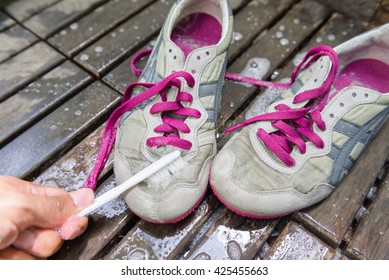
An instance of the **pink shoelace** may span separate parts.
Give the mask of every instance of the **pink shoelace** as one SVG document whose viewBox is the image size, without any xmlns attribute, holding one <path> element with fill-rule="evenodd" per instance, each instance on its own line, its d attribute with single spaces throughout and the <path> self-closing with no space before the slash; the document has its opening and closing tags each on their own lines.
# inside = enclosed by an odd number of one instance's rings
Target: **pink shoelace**
<svg viewBox="0 0 389 280">
<path fill-rule="evenodd" d="M 276 111 L 259 115 L 249 119 L 237 125 L 227 129 L 225 133 L 232 131 L 259 121 L 272 121 L 272 126 L 277 129 L 275 132 L 269 133 L 261 128 L 257 131 L 257 135 L 262 142 L 287 166 L 295 166 L 295 160 L 290 156 L 295 145 L 303 155 L 306 151 L 306 140 L 311 141 L 316 147 L 320 149 L 324 148 L 324 141 L 313 131 L 313 124 L 316 124 L 319 129 L 323 131 L 326 129 L 326 125 L 321 116 L 321 113 L 325 106 L 329 98 L 329 94 L 331 87 L 335 80 L 338 69 L 338 57 L 335 51 L 331 48 L 327 46 L 319 46 L 311 49 L 306 55 L 303 60 L 294 70 L 291 77 L 291 83 L 284 84 L 259 81 L 254 79 L 248 80 L 244 77 L 230 73 L 226 77 L 245 82 L 254 83 L 255 85 L 268 87 L 285 88 L 290 86 L 295 82 L 298 73 L 308 68 L 322 56 L 328 56 L 332 64 L 331 68 L 326 79 L 323 84 L 316 88 L 302 92 L 296 95 L 293 100 L 294 104 L 302 102 L 307 102 L 304 107 L 297 109 L 293 109 L 284 104 L 280 104 L 275 107 Z"/>
<path fill-rule="evenodd" d="M 83 187 L 95 190 L 98 178 L 108 159 L 116 139 L 116 133 L 122 115 L 143 102 L 159 94 L 162 101 L 154 104 L 150 110 L 150 114 L 161 114 L 162 124 L 155 128 L 153 132 L 161 133 L 161 136 L 151 137 L 146 140 L 146 144 L 150 147 L 156 147 L 170 145 L 187 150 L 191 150 L 192 142 L 180 138 L 179 132 L 186 133 L 190 133 L 190 128 L 185 123 L 186 117 L 200 118 L 201 114 L 198 110 L 186 107 L 180 102 L 186 102 L 191 103 L 193 99 L 192 95 L 186 92 L 179 91 L 174 101 L 168 101 L 167 94 L 167 90 L 174 87 L 180 90 L 183 79 L 189 87 L 195 86 L 195 81 L 192 75 L 184 71 L 180 71 L 171 74 L 158 83 L 146 83 L 136 82 L 129 85 L 124 94 L 121 104 L 111 115 L 108 120 L 101 139 L 96 162 Z M 145 55 L 143 52 L 136 56 L 131 64 L 134 73 L 140 75 L 141 71 L 135 68 L 135 62 Z M 138 86 L 143 86 L 146 90 L 132 97 L 133 89 Z M 172 115 L 176 116 L 174 119 Z"/>
<path fill-rule="evenodd" d="M 336 52 L 329 46 L 319 46 L 311 49 L 306 55 L 303 60 L 293 71 L 290 83 L 283 83 L 263 81 L 233 73 L 226 72 L 225 78 L 230 80 L 247 83 L 258 86 L 265 87 L 288 88 L 295 82 L 298 73 L 308 68 L 322 56 L 328 56 L 332 63 L 331 69 L 325 82 L 319 87 L 305 91 L 295 96 L 293 102 L 298 103 L 308 101 L 305 107 L 298 109 L 293 109 L 283 103 L 276 106 L 276 112 L 259 115 L 226 130 L 226 133 L 259 121 L 272 121 L 272 126 L 279 130 L 270 134 L 262 129 L 258 130 L 257 135 L 270 150 L 284 163 L 288 166 L 292 166 L 296 163 L 290 155 L 293 149 L 292 145 L 296 145 L 301 153 L 306 153 L 306 144 L 302 137 L 303 136 L 319 148 L 324 148 L 324 142 L 313 130 L 314 123 L 322 130 L 326 129 L 325 123 L 321 117 L 321 113 L 329 97 L 329 91 L 335 79 L 338 67 L 338 58 Z M 195 83 L 193 76 L 184 71 L 174 72 L 158 83 L 145 83 L 137 82 L 129 85 L 124 94 L 121 105 L 113 112 L 109 118 L 102 136 L 96 162 L 83 187 L 95 190 L 97 183 L 98 177 L 105 165 L 111 152 L 116 139 L 116 132 L 122 115 L 143 102 L 159 94 L 162 101 L 152 105 L 150 114 L 161 114 L 162 124 L 153 129 L 162 136 L 148 138 L 146 144 L 150 147 L 156 147 L 169 145 L 190 151 L 192 143 L 179 137 L 179 132 L 189 133 L 190 129 L 185 122 L 187 117 L 201 118 L 201 113 L 197 110 L 183 106 L 182 102 L 192 102 L 193 98 L 189 93 L 179 91 L 175 101 L 167 101 L 166 90 L 173 87 L 181 88 L 181 78 L 183 78 L 189 87 L 193 87 Z M 133 58 L 130 65 L 134 74 L 141 75 L 142 70 L 136 67 L 136 63 L 141 59 L 151 54 L 152 50 L 148 49 L 140 52 Z M 141 86 L 147 89 L 132 98 L 132 92 L 136 86 Z M 172 118 L 166 115 L 166 111 L 182 118 Z"/>
</svg>

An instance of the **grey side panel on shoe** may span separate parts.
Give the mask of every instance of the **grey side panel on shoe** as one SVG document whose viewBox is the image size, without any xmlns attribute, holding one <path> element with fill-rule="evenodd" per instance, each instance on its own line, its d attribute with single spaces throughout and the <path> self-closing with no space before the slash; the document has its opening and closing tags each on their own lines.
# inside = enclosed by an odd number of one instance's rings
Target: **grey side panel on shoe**
<svg viewBox="0 0 389 280">
<path fill-rule="evenodd" d="M 347 135 L 351 137 L 349 139 L 345 144 L 341 151 L 336 152 L 335 149 L 333 153 L 334 145 L 331 150 L 330 156 L 334 161 L 334 165 L 330 182 L 330 184 L 335 186 L 339 183 L 342 178 L 342 174 L 346 172 L 352 167 L 353 163 L 350 159 L 350 154 L 353 149 L 357 143 L 361 142 L 367 146 L 372 140 L 375 135 L 388 118 L 389 108 L 387 108 L 380 113 L 371 120 L 365 125 L 357 130 L 356 131 L 356 126 L 351 124 L 344 121 L 339 121 L 337 125 L 335 126 L 334 131 L 338 131 Z M 337 153 L 338 155 L 334 157 Z"/>
</svg>

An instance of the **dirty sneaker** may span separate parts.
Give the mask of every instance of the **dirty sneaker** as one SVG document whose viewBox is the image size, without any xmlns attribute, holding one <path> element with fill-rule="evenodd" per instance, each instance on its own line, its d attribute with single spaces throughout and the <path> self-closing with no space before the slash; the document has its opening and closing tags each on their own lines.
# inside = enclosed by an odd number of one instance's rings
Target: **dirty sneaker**
<svg viewBox="0 0 389 280">
<path fill-rule="evenodd" d="M 293 73 L 291 86 L 283 93 L 279 100 L 268 106 L 266 112 L 227 130 L 231 131 L 241 127 L 245 127 L 233 136 L 215 158 L 211 171 L 210 182 L 215 193 L 228 208 L 244 216 L 259 218 L 270 218 L 286 215 L 314 204 L 328 196 L 348 172 L 361 153 L 376 134 L 388 117 L 389 109 L 389 23 L 378 28 L 347 41 L 334 49 L 324 46 L 315 47 L 308 52 L 304 62 L 297 67 Z"/>
<path fill-rule="evenodd" d="M 121 106 L 111 115 L 100 144 L 100 149 L 96 164 L 84 187 L 94 188 L 98 175 L 105 163 L 116 138 L 115 149 L 114 170 L 117 183 L 122 183 L 129 178 L 164 155 L 177 149 L 181 151 L 182 158 L 172 166 L 157 173 L 123 195 L 128 206 L 135 214 L 144 219 L 156 223 L 173 223 L 186 217 L 199 203 L 206 192 L 211 163 L 216 153 L 215 122 L 219 109 L 227 57 L 226 53 L 232 39 L 232 13 L 227 0 L 184 0 L 175 1 L 139 81 L 130 85 L 125 92 Z"/>
</svg>

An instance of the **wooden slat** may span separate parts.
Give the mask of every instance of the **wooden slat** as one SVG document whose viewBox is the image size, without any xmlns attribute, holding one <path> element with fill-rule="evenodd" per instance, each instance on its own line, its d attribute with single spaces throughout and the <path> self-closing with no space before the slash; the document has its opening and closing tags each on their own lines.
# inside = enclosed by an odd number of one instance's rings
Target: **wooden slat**
<svg viewBox="0 0 389 280">
<path fill-rule="evenodd" d="M 108 203 L 92 213 L 89 217 L 88 227 L 82 235 L 74 240 L 65 242 L 62 248 L 50 259 L 67 260 L 83 260 L 98 259 L 104 256 L 106 250 L 108 250 L 121 239 L 123 235 L 127 233 L 131 226 L 133 225 L 136 218 L 128 209 L 124 201 L 120 198 L 119 198 Z M 102 184 L 97 191 L 96 195 L 97 197 L 102 193 L 117 186 L 112 175 L 107 181 Z"/>
<path fill-rule="evenodd" d="M 341 1 L 335 0 L 318 0 L 318 1 L 330 6 L 339 12 L 347 15 L 350 17 L 358 19 L 359 21 L 363 20 L 369 22 L 375 14 L 382 0 L 368 0 L 370 1 L 362 0 L 345 0 Z"/>
<path fill-rule="evenodd" d="M 99 146 L 99 142 L 102 136 L 105 124 L 103 124 L 90 134 L 64 156 L 39 175 L 33 182 L 39 185 L 57 187 L 69 191 L 73 191 L 81 188 L 93 166 L 96 158 Z M 107 161 L 105 168 L 101 173 L 102 177 L 112 170 L 113 162 L 113 157 L 111 156 Z"/>
<path fill-rule="evenodd" d="M 98 6 L 109 0 L 85 0 L 81 1 L 77 0 L 62 0 L 39 13 L 25 21 L 24 25 L 33 32 L 42 38 L 46 38 L 60 29 L 66 25 L 72 22 L 84 14 L 92 10 Z"/>
<path fill-rule="evenodd" d="M 354 258 L 376 260 L 389 260 L 389 222 L 388 218 L 389 210 L 389 175 L 387 175 L 385 180 L 379 188 L 380 189 L 378 194 L 372 205 L 368 209 L 368 214 L 359 225 L 350 243 L 347 248 L 346 252 Z"/>
<path fill-rule="evenodd" d="M 111 1 L 95 10 L 93 12 L 82 18 L 78 21 L 73 23 L 68 27 L 64 29 L 48 40 L 50 43 L 68 56 L 71 56 L 83 49 L 126 19 L 130 17 L 152 2 L 153 0 L 136 1 L 136 2 L 125 0 L 121 0 L 117 1 Z M 115 36 L 114 32 L 107 36 Z"/>
<path fill-rule="evenodd" d="M 185 259 L 193 259 L 197 260 L 206 259 L 218 260 L 227 259 L 237 260 L 242 259 L 253 259 L 273 230 L 277 223 L 277 220 L 273 220 L 269 221 L 265 220 L 259 220 L 246 218 L 238 215 L 225 208 L 217 219 L 209 228 L 189 252 L 185 254 Z"/>
<path fill-rule="evenodd" d="M 21 22 L 25 20 L 35 14 L 43 10 L 53 4 L 60 1 L 61 0 L 19 0 L 15 1 L 11 1 L 7 4 L 5 8 L 6 12 L 10 14 L 14 18 Z"/>
<path fill-rule="evenodd" d="M 73 98 L 65 103 L 51 114 L 40 121 L 0 150 L 0 174 L 25 178 L 29 178 L 43 166 L 47 166 L 54 156 L 58 157 L 62 155 L 79 139 L 85 135 L 85 133 L 91 130 L 91 126 L 101 122 L 101 118 L 106 116 L 118 103 L 120 99 L 118 94 L 102 84 L 98 82 L 96 82 Z"/>
<path fill-rule="evenodd" d="M 304 229 L 303 227 L 293 222 L 289 222 L 266 255 L 264 259 L 273 260 L 328 260 L 333 258 L 335 254 L 335 250 Z"/>
<path fill-rule="evenodd" d="M 50 72 L 24 89 L 20 91 L 0 104 L 0 118 L 2 123 L 0 129 L 0 147 L 14 135 L 27 128 L 35 121 L 49 112 L 57 106 L 73 95 L 75 91 L 92 80 L 91 76 L 76 66 L 72 62 L 67 61 Z"/>
<path fill-rule="evenodd" d="M 0 102 L 11 95 L 22 87 L 30 82 L 38 76 L 46 72 L 65 59 L 64 57 L 50 47 L 45 42 L 40 42 L 13 57 L 0 65 Z"/>
<path fill-rule="evenodd" d="M 207 219 L 214 208 L 218 203 L 217 198 L 208 195 L 207 199 L 203 200 L 197 209 L 186 218 L 180 222 L 174 224 L 162 225 L 157 225 L 146 222 L 142 220 L 138 222 L 134 228 L 125 236 L 119 244 L 112 249 L 105 259 L 147 259 L 151 260 L 160 259 L 176 259 L 178 255 L 182 253 L 191 237 L 197 232 Z"/>
<path fill-rule="evenodd" d="M 318 3 L 311 1 L 302 1 L 294 7 L 263 36 L 254 41 L 253 45 L 229 67 L 228 71 L 236 73 L 240 73 L 247 65 L 250 59 L 255 58 L 262 58 L 267 59 L 270 65 L 268 73 L 272 73 L 293 51 L 297 49 L 299 44 L 317 28 L 326 19 L 329 14 L 328 9 Z M 226 81 L 223 90 L 222 104 L 221 113 L 218 119 L 217 127 L 222 128 L 229 118 L 257 91 L 257 87 L 245 87 L 234 82 Z M 277 38 L 280 31 L 283 32 L 283 44 L 281 44 L 281 38 Z"/>
<path fill-rule="evenodd" d="M 22 27 L 21 25 L 17 24 L 6 30 L 0 34 L 1 49 L 0 50 L 0 63 L 7 59 L 26 48 L 36 42 L 37 42 L 38 38 L 27 30 Z"/>
<path fill-rule="evenodd" d="M 255 0 L 251 2 L 234 16 L 234 33 L 233 40 L 228 51 L 228 56 L 230 62 L 240 55 L 243 49 L 247 48 L 260 33 L 286 11 L 294 1 L 292 0 L 270 1 L 265 1 Z"/>
<path fill-rule="evenodd" d="M 15 24 L 15 21 L 7 15 L 4 12 L 0 11 L 0 31 L 1 31 Z"/>
<path fill-rule="evenodd" d="M 305 224 L 312 231 L 326 240 L 335 247 L 339 245 L 347 231 L 364 200 L 366 195 L 388 157 L 389 151 L 389 143 L 388 139 L 389 131 L 389 121 L 381 129 L 367 149 L 361 155 L 352 169 L 330 196 L 318 204 L 302 212 L 297 213 L 294 217 L 297 221 Z"/>
<path fill-rule="evenodd" d="M 168 0 L 164 1 L 159 1 L 143 10 L 135 16 L 113 30 L 111 34 L 115 33 L 114 37 L 109 35 L 102 38 L 75 57 L 75 60 L 88 70 L 92 72 L 97 76 L 100 76 L 109 70 L 122 59 L 136 50 L 150 39 L 159 31 L 173 2 L 172 0 Z M 143 24 L 146 18 L 151 19 L 150 24 Z"/>
</svg>

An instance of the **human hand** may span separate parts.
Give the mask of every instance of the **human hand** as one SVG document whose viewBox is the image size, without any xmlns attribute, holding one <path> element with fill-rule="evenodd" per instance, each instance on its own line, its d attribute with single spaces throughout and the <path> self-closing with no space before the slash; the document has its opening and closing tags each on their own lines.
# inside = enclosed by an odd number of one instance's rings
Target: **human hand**
<svg viewBox="0 0 389 280">
<path fill-rule="evenodd" d="M 52 255 L 60 248 L 64 240 L 71 240 L 83 233 L 87 226 L 88 221 L 87 217 L 79 217 L 73 216 L 82 209 L 93 203 L 94 199 L 93 192 L 89 189 L 83 189 L 73 192 L 67 192 L 58 188 L 37 186 L 29 182 L 12 177 L 0 176 L 0 259 L 25 259 L 46 258 Z"/>
</svg>

